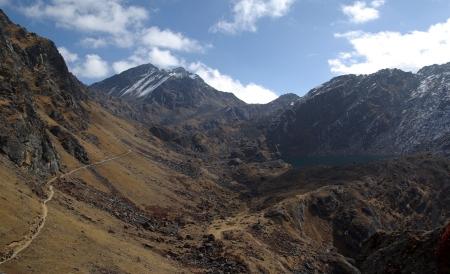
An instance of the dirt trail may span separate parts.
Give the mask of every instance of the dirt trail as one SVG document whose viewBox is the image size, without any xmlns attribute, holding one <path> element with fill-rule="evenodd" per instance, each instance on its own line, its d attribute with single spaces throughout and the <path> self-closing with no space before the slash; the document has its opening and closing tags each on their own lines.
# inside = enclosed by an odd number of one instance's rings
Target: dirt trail
<svg viewBox="0 0 450 274">
<path fill-rule="evenodd" d="M 0 265 L 5 263 L 13 259 L 18 256 L 21 252 L 30 246 L 30 245 L 36 237 L 38 237 L 45 225 L 46 219 L 48 214 L 48 210 L 47 203 L 53 199 L 54 195 L 54 190 L 52 184 L 54 182 L 58 179 L 66 177 L 73 174 L 77 172 L 91 167 L 100 165 L 108 162 L 113 161 L 126 156 L 132 153 L 132 150 L 128 150 L 128 152 L 120 154 L 111 158 L 106 159 L 92 164 L 87 165 L 77 168 L 59 176 L 57 176 L 49 180 L 45 185 L 48 186 L 47 198 L 42 201 L 42 214 L 39 218 L 36 224 L 32 225 L 31 229 L 29 234 L 19 241 L 15 241 L 9 244 L 7 248 L 8 250 L 0 259 Z"/>
</svg>

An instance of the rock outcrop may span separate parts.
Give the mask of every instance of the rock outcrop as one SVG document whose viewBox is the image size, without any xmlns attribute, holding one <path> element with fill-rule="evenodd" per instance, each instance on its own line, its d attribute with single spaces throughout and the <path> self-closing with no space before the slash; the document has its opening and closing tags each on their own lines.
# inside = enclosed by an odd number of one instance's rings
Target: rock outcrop
<svg viewBox="0 0 450 274">
<path fill-rule="evenodd" d="M 88 116 L 87 112 L 81 102 L 87 99 L 85 88 L 68 70 L 64 61 L 53 42 L 28 32 L 22 27 L 11 22 L 4 13 L 0 10 L 0 133 L 0 152 L 8 155 L 10 159 L 18 165 L 34 171 L 39 174 L 55 173 L 59 168 L 58 157 L 47 131 L 48 120 L 52 119 L 67 128 L 73 130 L 85 128 Z"/>
<path fill-rule="evenodd" d="M 387 233 L 383 232 L 377 233 L 364 243 L 359 259 L 359 267 L 362 273 L 373 274 L 384 273 L 388 274 L 401 273 L 435 273 L 442 274 L 450 272 L 450 224 L 430 231 L 407 231 Z"/>
</svg>

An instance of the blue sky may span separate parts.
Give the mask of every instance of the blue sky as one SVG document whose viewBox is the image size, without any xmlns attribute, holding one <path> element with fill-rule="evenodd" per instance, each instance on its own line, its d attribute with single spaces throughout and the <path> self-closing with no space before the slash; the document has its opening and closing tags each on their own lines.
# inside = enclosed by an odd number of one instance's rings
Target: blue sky
<svg viewBox="0 0 450 274">
<path fill-rule="evenodd" d="M 78 0 L 0 0 L 0 5 L 14 21 L 37 33 L 54 41 L 65 58 L 72 72 L 87 84 L 95 82 L 133 66 L 150 62 L 164 68 L 183 66 L 202 77 L 210 84 L 220 90 L 232 92 L 247 102 L 262 103 L 269 101 L 284 93 L 293 92 L 302 95 L 312 88 L 338 75 L 350 73 L 361 74 L 371 73 L 383 68 L 397 68 L 414 71 L 425 65 L 450 62 L 450 1 L 445 0 L 289 0 Z"/>
</svg>

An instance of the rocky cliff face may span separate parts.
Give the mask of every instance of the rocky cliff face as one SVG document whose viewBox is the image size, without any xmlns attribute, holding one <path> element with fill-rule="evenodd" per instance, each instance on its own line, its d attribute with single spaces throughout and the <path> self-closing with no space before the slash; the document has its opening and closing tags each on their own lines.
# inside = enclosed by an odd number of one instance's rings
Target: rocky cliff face
<svg viewBox="0 0 450 274">
<path fill-rule="evenodd" d="M 429 231 L 409 231 L 388 233 L 384 232 L 377 233 L 364 243 L 359 259 L 359 267 L 362 273 L 385 273 L 389 274 L 394 273 L 438 273 L 440 274 L 449 273 L 450 269 L 450 223 L 445 226 Z"/>
<path fill-rule="evenodd" d="M 371 154 L 386 155 L 415 152 L 421 150 L 425 147 L 434 147 L 438 150 L 448 151 L 448 145 L 444 144 L 448 138 L 450 130 L 449 91 L 449 64 L 424 68 L 416 74 L 404 72 L 399 70 L 383 70 L 371 75 L 348 75 L 335 78 L 319 87 L 312 90 L 296 104 L 294 108 L 282 115 L 271 129 L 269 135 L 273 145 L 278 146 L 285 155 L 298 157 L 307 155 L 352 154 Z M 436 145 L 440 139 L 443 143 Z"/>
<path fill-rule="evenodd" d="M 58 158 L 52 144 L 47 130 L 48 120 L 54 120 L 70 129 L 80 129 L 86 127 L 87 113 L 81 102 L 87 98 L 83 85 L 68 71 L 63 59 L 52 42 L 27 31 L 23 28 L 12 23 L 2 11 L 0 11 L 0 125 L 0 151 L 8 155 L 10 159 L 20 166 L 26 167 L 40 174 L 53 173 L 58 170 Z"/>
</svg>

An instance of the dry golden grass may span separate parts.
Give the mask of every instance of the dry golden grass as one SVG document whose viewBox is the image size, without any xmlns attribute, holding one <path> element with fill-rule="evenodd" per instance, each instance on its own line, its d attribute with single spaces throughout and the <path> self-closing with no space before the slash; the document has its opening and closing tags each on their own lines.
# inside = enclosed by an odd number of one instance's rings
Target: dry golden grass
<svg viewBox="0 0 450 274">
<path fill-rule="evenodd" d="M 47 221 L 41 234 L 15 259 L 0 266 L 0 270 L 10 273 L 89 273 L 97 269 L 106 269 L 122 273 L 186 273 L 174 261 L 170 261 L 158 253 L 144 248 L 142 239 L 136 236 L 147 232 L 139 231 L 117 219 L 110 214 L 95 208 L 88 204 L 77 201 L 56 190 L 55 198 L 48 204 L 49 210 Z M 169 207 L 175 212 L 183 208 L 183 204 L 193 204 L 189 199 L 180 200 L 175 191 L 184 191 L 187 184 L 178 183 L 183 176 L 174 174 L 165 167 L 138 154 L 131 155 L 94 168 L 104 179 L 100 180 L 90 169 L 82 170 L 70 176 L 81 179 L 89 185 L 108 194 L 110 190 L 105 184 L 105 180 L 115 189 L 142 209 L 158 206 L 162 208 Z M 91 106 L 93 120 L 87 132 L 97 137 L 99 141 L 98 146 L 85 141 L 81 136 L 75 136 L 85 148 L 91 161 L 95 162 L 128 151 L 129 146 L 120 141 L 124 139 L 134 145 L 155 153 L 164 152 L 138 137 L 138 129 L 131 124 L 116 118 L 95 106 Z M 18 180 L 13 174 L 8 174 L 7 170 L 1 168 L 0 173 L 4 179 L 0 181 L 6 190 L 0 194 L 0 199 L 5 198 L 1 203 L 0 211 L 2 218 L 0 233 L 7 235 L 0 240 L 2 246 L 27 233 L 31 221 L 40 214 L 40 204 L 37 198 L 33 197 L 25 184 L 15 185 Z M 83 165 L 66 152 L 55 137 L 49 134 L 60 157 L 65 173 Z M 49 125 L 57 124 L 41 111 L 40 114 Z M 26 194 L 20 194 L 18 190 L 26 192 Z M 165 246 L 162 242 L 160 249 Z"/>
<path fill-rule="evenodd" d="M 6 163 L 6 159 L 2 158 L 0 168 L 0 184 L 1 188 L 0 197 L 0 252 L 6 246 L 12 242 L 22 239 L 29 231 L 29 229 L 33 221 L 41 215 L 41 207 L 39 199 L 29 188 L 26 183 L 26 181 L 31 179 L 15 171 L 16 167 Z"/>
<path fill-rule="evenodd" d="M 46 226 L 35 242 L 16 259 L 7 263 L 0 268 L 8 273 L 91 273 L 96 267 L 126 273 L 177 273 L 181 272 L 174 262 L 169 261 L 158 254 L 144 248 L 142 244 L 129 236 L 131 233 L 123 228 L 125 224 L 105 213 L 88 205 L 78 202 L 57 191 L 54 199 L 49 205 L 49 213 Z M 112 229 L 115 233 L 107 233 Z M 64 205 L 70 204 L 70 209 Z"/>
<path fill-rule="evenodd" d="M 55 197 L 48 205 L 48 217 L 41 234 L 15 259 L 0 266 L 0 270 L 9 273 L 88 273 L 101 269 L 123 273 L 190 273 L 189 269 L 178 265 L 176 261 L 165 258 L 165 251 L 176 248 L 173 243 L 155 241 L 160 235 L 124 223 L 112 215 L 89 204 L 78 201 L 58 190 L 55 185 Z M 89 168 L 70 175 L 68 179 L 80 179 L 89 186 L 105 193 L 110 193 L 112 189 L 142 210 L 160 217 L 169 217 L 182 216 L 190 220 L 190 214 L 196 213 L 196 206 L 206 197 L 205 193 L 217 195 L 223 200 L 233 200 L 235 196 L 212 181 L 213 176 L 205 171 L 205 176 L 194 179 L 179 173 L 164 164 L 138 153 L 131 153 L 122 158 L 94 167 L 95 172 Z M 87 131 L 75 134 L 77 139 L 85 149 L 92 163 L 138 148 L 149 154 L 169 160 L 175 163 L 184 161 L 184 156 L 165 149 L 159 142 L 148 136 L 147 130 L 127 121 L 118 118 L 105 111 L 98 105 L 91 103 L 86 108 L 90 110 L 90 122 Z M 8 191 L 0 194 L 0 211 L 2 218 L 0 232 L 9 236 L 0 240 L 2 247 L 28 231 L 30 222 L 40 214 L 41 207 L 38 199 L 32 195 L 27 184 L 14 185 L 18 180 L 13 173 L 9 174 L 7 169 L 1 169 L 5 174 L 3 178 L 11 178 L 2 183 Z M 73 157 L 66 152 L 55 136 L 48 133 L 59 155 L 63 173 L 84 166 Z M 48 98 L 42 97 L 40 101 L 39 114 L 48 126 L 59 125 L 45 113 L 44 106 L 49 103 Z M 199 235 L 199 240 L 208 228 L 194 223 L 182 231 L 184 234 Z M 95 145 L 83 138 L 86 134 L 93 135 L 99 140 Z M 21 198 L 16 189 L 29 193 L 30 197 Z M 2 200 L 2 195 L 13 202 L 9 204 Z M 144 248 L 143 243 L 149 243 L 154 249 Z"/>
</svg>

